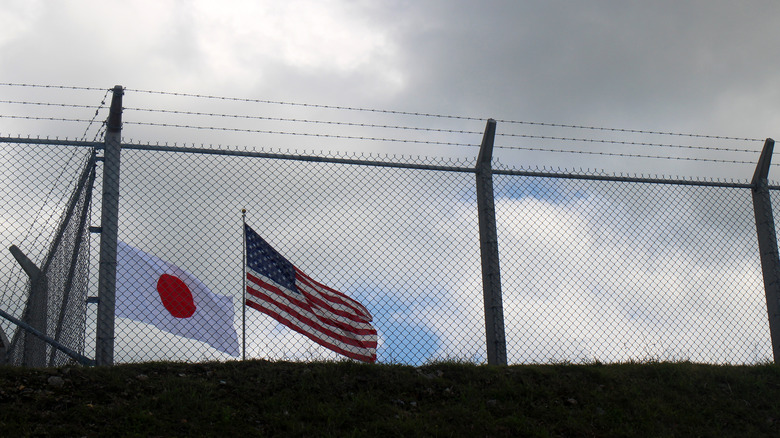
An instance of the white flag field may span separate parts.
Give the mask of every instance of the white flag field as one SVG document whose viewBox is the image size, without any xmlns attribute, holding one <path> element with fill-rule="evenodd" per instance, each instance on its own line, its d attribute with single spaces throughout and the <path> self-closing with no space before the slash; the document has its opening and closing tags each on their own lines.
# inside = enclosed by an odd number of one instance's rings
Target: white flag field
<svg viewBox="0 0 780 438">
<path fill-rule="evenodd" d="M 237 333 L 233 325 L 234 315 L 233 302 L 231 297 L 214 293 L 193 275 L 178 266 L 119 241 L 117 246 L 116 299 L 115 315 L 153 325 L 158 328 L 176 335 L 203 342 L 220 351 L 235 357 L 239 356 L 240 351 Z"/>
</svg>

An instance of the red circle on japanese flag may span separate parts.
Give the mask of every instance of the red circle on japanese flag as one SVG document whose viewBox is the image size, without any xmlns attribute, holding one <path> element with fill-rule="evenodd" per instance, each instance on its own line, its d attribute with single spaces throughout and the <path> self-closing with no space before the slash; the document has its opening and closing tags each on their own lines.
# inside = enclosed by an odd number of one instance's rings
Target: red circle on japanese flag
<svg viewBox="0 0 780 438">
<path fill-rule="evenodd" d="M 196 309 L 190 289 L 180 278 L 167 274 L 162 274 L 157 283 L 157 290 L 164 306 L 175 318 L 188 318 L 192 316 Z"/>
</svg>

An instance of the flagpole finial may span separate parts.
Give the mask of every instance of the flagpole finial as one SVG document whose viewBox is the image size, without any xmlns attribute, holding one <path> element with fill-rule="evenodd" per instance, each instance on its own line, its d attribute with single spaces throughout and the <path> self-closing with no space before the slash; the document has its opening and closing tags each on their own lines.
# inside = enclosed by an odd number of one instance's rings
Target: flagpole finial
<svg viewBox="0 0 780 438">
<path fill-rule="evenodd" d="M 243 215 L 244 214 L 246 213 L 246 209 L 243 209 L 241 210 Z"/>
</svg>

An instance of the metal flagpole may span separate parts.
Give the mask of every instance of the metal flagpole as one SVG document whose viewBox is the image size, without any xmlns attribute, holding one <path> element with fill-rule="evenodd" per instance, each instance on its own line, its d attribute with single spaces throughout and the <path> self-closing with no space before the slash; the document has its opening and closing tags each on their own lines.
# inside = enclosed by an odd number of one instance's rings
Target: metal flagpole
<svg viewBox="0 0 780 438">
<path fill-rule="evenodd" d="M 243 286 L 241 308 L 242 306 L 242 344 L 243 360 L 246 361 L 246 209 L 242 209 L 242 224 L 243 222 L 242 231 L 243 236 L 242 249 L 242 254 Z"/>
</svg>

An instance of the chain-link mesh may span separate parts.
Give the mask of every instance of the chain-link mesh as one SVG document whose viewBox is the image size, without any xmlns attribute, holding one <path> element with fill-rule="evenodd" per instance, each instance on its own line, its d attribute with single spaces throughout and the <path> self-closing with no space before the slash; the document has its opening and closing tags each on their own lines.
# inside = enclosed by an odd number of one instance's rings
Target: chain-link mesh
<svg viewBox="0 0 780 438">
<path fill-rule="evenodd" d="M 665 360 L 741 363 L 763 361 L 772 357 L 750 189 L 511 176 L 500 175 L 495 178 L 508 356 L 510 362 Z"/>
<path fill-rule="evenodd" d="M 317 281 L 342 292 L 365 305 L 374 315 L 374 324 L 380 334 L 378 361 L 419 364 L 432 359 L 454 358 L 481 361 L 485 356 L 478 234 L 472 174 L 244 157 L 124 150 L 122 159 L 119 239 L 190 272 L 215 293 L 233 297 L 237 330 L 241 332 L 242 258 L 242 208 L 247 209 L 247 223 L 286 258 Z M 227 357 L 217 351 L 124 318 L 117 320 L 116 361 L 163 359 L 197 360 Z M 303 360 L 339 357 L 257 311 L 246 309 L 247 357 Z"/>
<path fill-rule="evenodd" d="M 474 171 L 466 168 L 454 171 L 324 162 L 291 155 L 286 159 L 232 155 L 218 151 L 198 153 L 129 149 L 122 150 L 120 194 L 119 240 L 186 272 L 217 296 L 232 299 L 232 327 L 241 343 L 243 274 L 242 209 L 247 209 L 247 223 L 281 254 L 311 277 L 354 298 L 370 310 L 379 334 L 378 361 L 417 364 L 440 358 L 486 362 L 485 331 Z M 754 363 L 772 358 L 750 188 L 523 176 L 503 172 L 494 179 L 508 361 L 512 363 L 564 361 L 675 359 L 721 363 Z M 36 210 L 67 192 L 55 183 L 58 167 L 47 168 L 47 155 L 67 155 L 71 148 L 6 146 L 15 152 L 3 155 L 3 168 L 10 166 L 20 178 L 3 187 L 4 242 L 21 242 L 25 227 L 43 228 L 25 208 Z M 187 361 L 220 360 L 236 358 L 210 341 L 193 336 L 177 336 L 150 323 L 124 316 L 116 319 L 115 361 L 182 360 Z M 306 360 L 341 358 L 258 311 L 246 309 L 246 357 Z M 94 342 L 95 315 L 87 311 L 87 355 Z M 7 283 L 3 303 L 19 301 L 19 288 Z M 3 261 L 3 277 L 19 269 L 8 255 Z M 90 292 L 97 295 L 96 261 L 92 258 Z M 214 319 L 204 327 L 220 334 L 226 327 Z M 63 200 L 48 208 L 61 213 Z M 772 191 L 773 203 L 778 209 L 777 191 Z"/>
<path fill-rule="evenodd" d="M 12 268 L 3 295 L 3 307 L 59 343 L 80 354 L 84 353 L 85 341 L 86 296 L 89 279 L 89 235 L 87 231 L 94 172 L 94 154 L 82 161 L 84 150 L 69 152 L 64 168 L 41 168 L 23 159 L 30 156 L 28 147 L 27 154 L 9 155 L 4 168 L 12 178 L 9 182 L 23 182 L 27 192 L 19 192 L 20 187 L 10 183 L 2 189 L 5 206 L 18 208 L 8 210 L 3 229 L 4 239 L 18 243 L 31 261 L 36 260 L 41 273 L 32 282 L 15 262 L 3 264 L 5 269 Z M 58 366 L 72 361 L 67 355 L 19 328 L 9 327 L 14 333 L 8 352 L 8 362 L 15 365 L 42 366 Z M 45 194 L 45 198 L 37 205 L 31 203 L 29 211 L 18 209 L 19 205 Z M 73 177 L 78 168 L 68 168 L 72 165 L 81 167 L 74 186 Z M 58 173 L 56 178 L 47 181 L 46 177 Z M 3 152 L 14 151 L 12 145 Z M 69 198 L 66 189 L 73 190 Z M 25 232 L 24 225 L 31 226 Z M 30 213 L 34 214 L 30 223 Z"/>
</svg>

